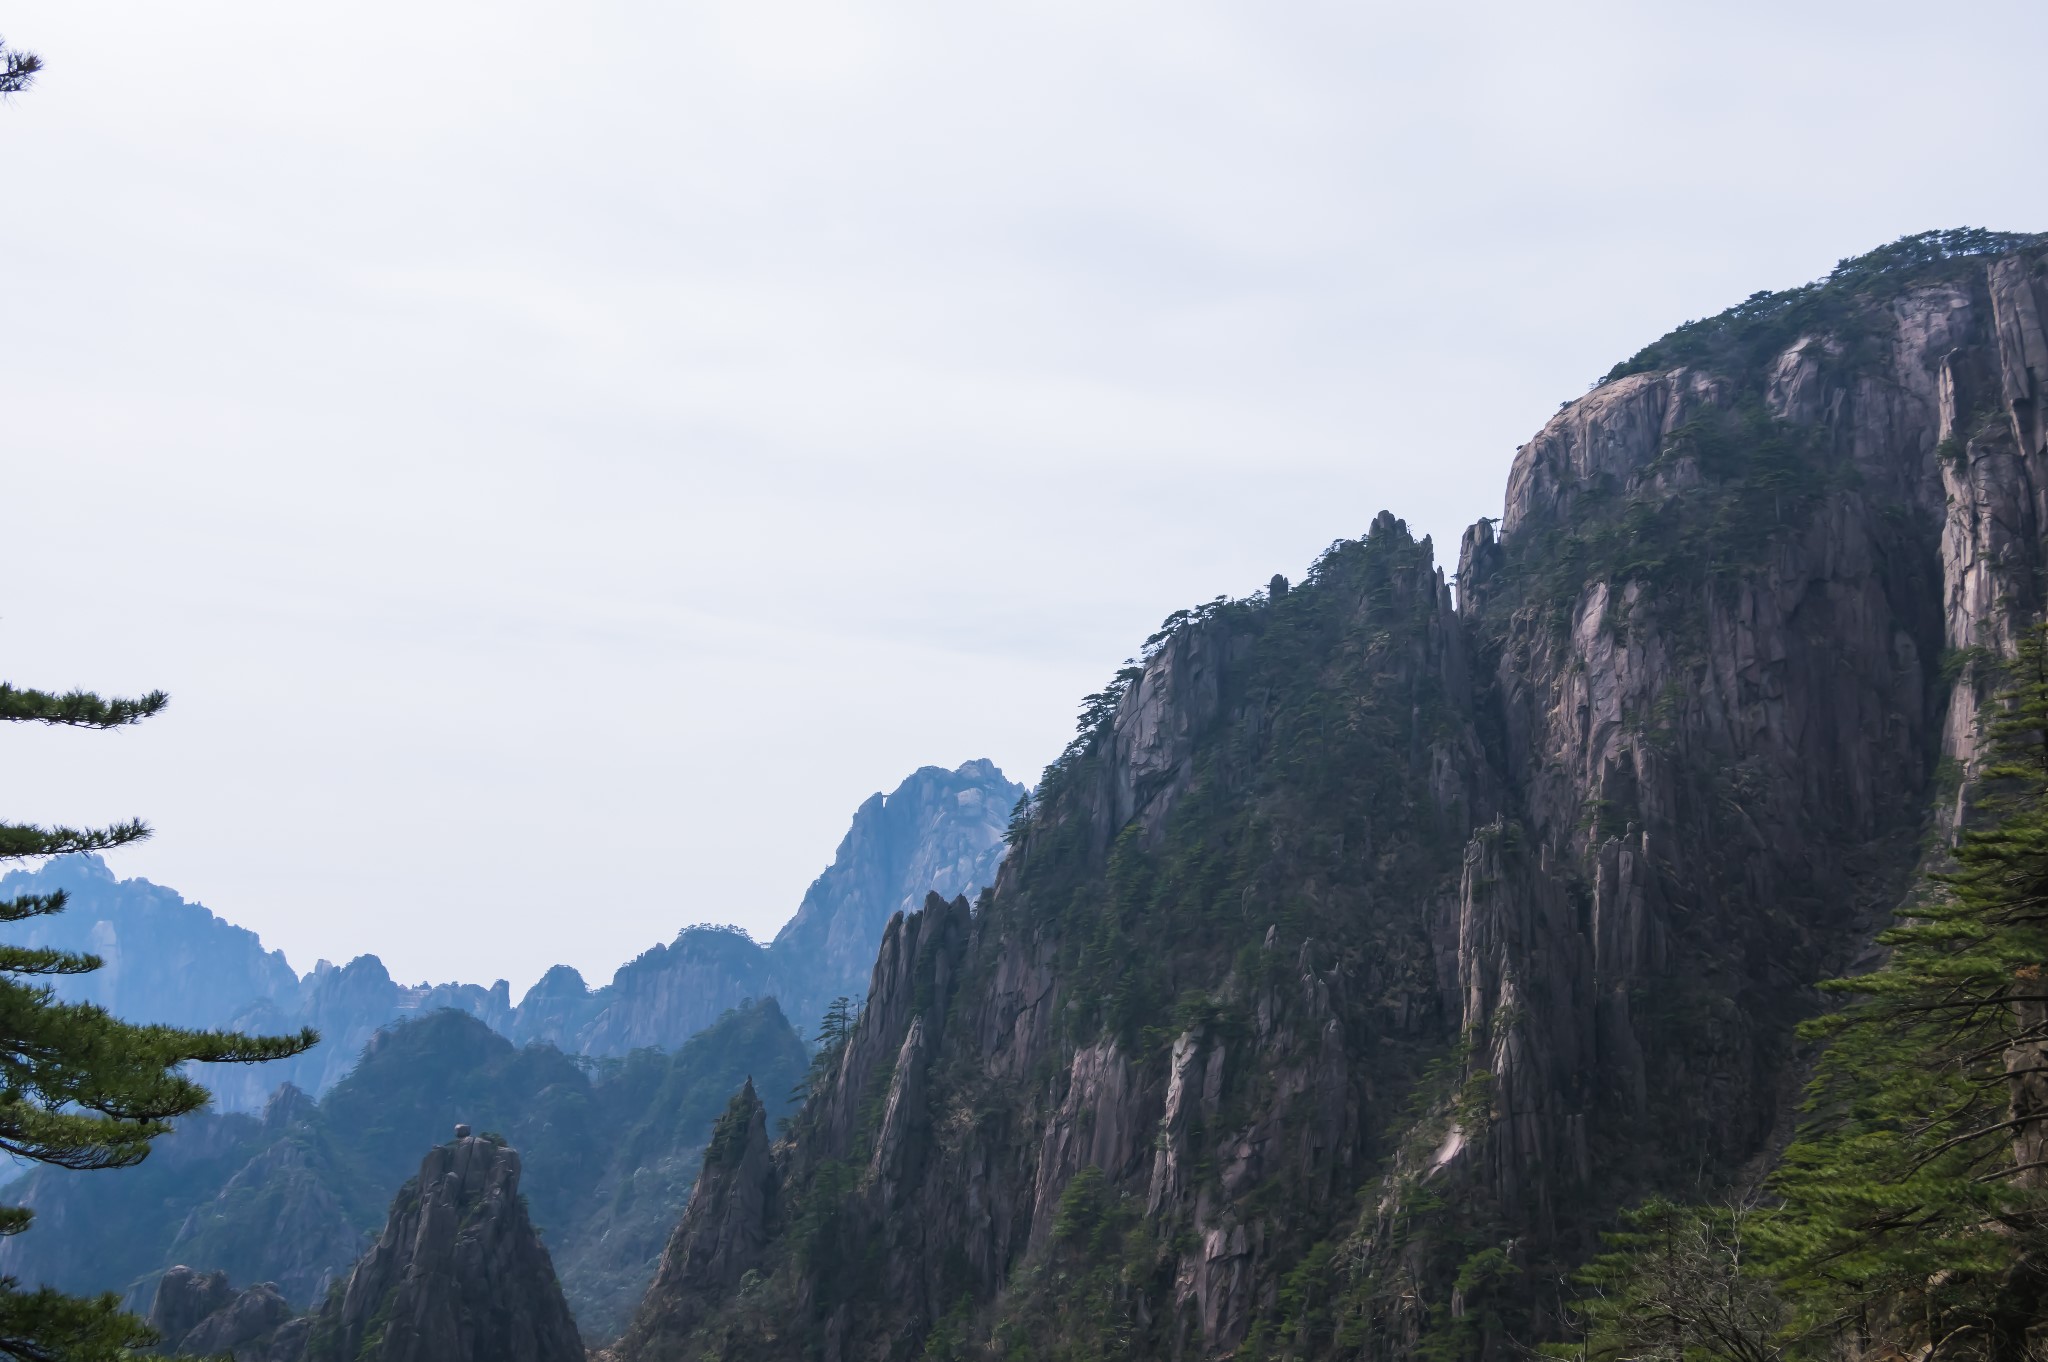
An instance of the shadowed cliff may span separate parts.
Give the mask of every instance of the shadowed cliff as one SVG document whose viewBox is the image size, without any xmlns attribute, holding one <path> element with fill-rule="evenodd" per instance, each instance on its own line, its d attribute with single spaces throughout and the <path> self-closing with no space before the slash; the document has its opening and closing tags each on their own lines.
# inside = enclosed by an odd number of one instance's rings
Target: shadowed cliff
<svg viewBox="0 0 2048 1362">
<path fill-rule="evenodd" d="M 761 1246 L 737 1285 L 698 1272 L 656 1281 L 621 1359 L 679 1356 L 674 1342 L 746 1358 L 1023 1355 L 1497 1357 L 1559 1333 L 1562 1281 L 1624 1204 L 1658 1190 L 1696 1196 L 1752 1178 L 1782 1136 L 1800 1071 L 1793 1026 L 1820 1006 L 1813 982 L 1851 966 L 1967 799 L 1985 667 L 2039 611 L 2048 492 L 2048 240 L 1965 231 L 1912 238 L 1851 262 L 1812 287 L 1757 298 L 1655 343 L 1564 409 L 1515 454 L 1503 515 L 1463 537 L 1454 596 L 1431 546 L 1385 512 L 1293 583 L 1172 616 L 1136 664 L 1085 705 L 1078 737 L 1048 773 L 981 910 L 937 900 L 889 925 L 859 1023 L 824 1055 L 807 1105 L 727 1239 Z"/>
</svg>

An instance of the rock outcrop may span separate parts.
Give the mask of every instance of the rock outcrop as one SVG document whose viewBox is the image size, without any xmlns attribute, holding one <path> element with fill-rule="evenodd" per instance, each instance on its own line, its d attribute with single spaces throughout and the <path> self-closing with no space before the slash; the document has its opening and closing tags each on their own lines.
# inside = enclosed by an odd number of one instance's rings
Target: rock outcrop
<svg viewBox="0 0 2048 1362">
<path fill-rule="evenodd" d="M 1813 983 L 1852 964 L 1963 807 L 1991 667 L 2041 611 L 2048 481 L 2048 240 L 1966 232 L 1907 239 L 1792 294 L 1764 295 L 1657 342 L 1556 416 L 1515 457 L 1502 518 L 1464 536 L 1455 601 L 1430 546 L 1384 512 L 1361 540 L 1334 546 L 1302 583 L 1172 617 L 1139 665 L 1104 692 L 1045 781 L 981 910 L 937 901 L 889 925 L 859 1023 L 831 1049 L 808 1104 L 747 1202 L 769 1237 L 736 1282 L 698 1273 L 647 1303 L 725 1357 L 842 1359 L 971 1353 L 1053 1354 L 1085 1337 L 1151 1356 L 1496 1357 L 1561 1334 L 1558 1283 L 1632 1198 L 1739 1184 L 1767 1161 L 1798 1087 L 1795 1023 L 1821 1005 Z"/>
<path fill-rule="evenodd" d="M 1012 813 L 1027 791 L 984 758 L 950 770 L 922 767 L 888 795 L 872 795 L 859 809 L 829 868 L 809 887 L 796 913 L 774 938 L 775 989 L 790 1017 L 814 1024 L 837 995 L 861 1001 L 885 927 L 895 913 L 916 911 L 930 894 L 973 901 L 994 879 L 1007 849 L 1006 834 Z"/>
<path fill-rule="evenodd" d="M 683 1217 L 669 1241 L 646 1297 L 622 1339 L 601 1357 L 616 1362 L 672 1356 L 685 1344 L 708 1310 L 762 1265 L 774 1214 L 775 1177 L 770 1158 L 765 1109 L 750 1079 L 735 1097 L 717 1125 Z"/>
<path fill-rule="evenodd" d="M 163 1274 L 146 1322 L 159 1334 L 159 1348 L 168 1354 L 232 1359 L 236 1362 L 298 1362 L 305 1343 L 309 1322 L 296 1314 L 274 1285 L 266 1282 L 236 1293 L 225 1272 L 198 1273 L 179 1265 Z"/>
<path fill-rule="evenodd" d="M 519 1194 L 520 1160 L 516 1150 L 490 1139 L 471 1135 L 465 1125 L 452 1143 L 434 1148 L 393 1204 L 383 1235 L 349 1274 L 346 1285 L 311 1318 L 303 1362 L 580 1362 L 586 1354 L 552 1267 Z"/>
</svg>

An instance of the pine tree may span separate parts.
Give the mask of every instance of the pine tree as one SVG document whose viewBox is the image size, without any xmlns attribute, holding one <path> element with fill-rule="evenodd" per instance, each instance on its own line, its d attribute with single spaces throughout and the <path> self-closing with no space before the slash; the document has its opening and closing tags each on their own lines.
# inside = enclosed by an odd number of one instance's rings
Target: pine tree
<svg viewBox="0 0 2048 1362">
<path fill-rule="evenodd" d="M 1984 727 L 1988 756 L 1970 826 L 1958 840 L 1951 869 L 1934 875 L 1880 942 L 1889 952 L 1881 969 L 1823 986 L 1849 1001 L 1805 1030 L 1824 1044 L 1799 1130 L 1768 1185 L 1777 1202 L 1751 1215 L 1655 1202 L 1641 1209 L 1581 1278 L 1584 1342 L 1553 1351 L 1572 1358 L 1760 1359 L 1837 1353 L 2011 1362 L 2040 1357 L 2048 1344 L 2048 624 L 2023 637 Z"/>
<path fill-rule="evenodd" d="M 100 968 L 96 956 L 0 944 L 0 1150 L 23 1159 L 74 1169 L 116 1169 L 141 1161 L 174 1119 L 203 1107 L 210 1095 L 184 1072 L 187 1064 L 261 1062 L 301 1053 L 318 1040 L 312 1031 L 278 1039 L 124 1023 L 96 1005 L 61 1001 L 47 980 Z M 74 1298 L 47 1288 L 25 1292 L 13 1278 L 0 1278 L 0 1357 L 87 1362 L 130 1355 L 153 1338 L 142 1322 L 120 1310 L 116 1297 Z M 53 694 L 0 684 L 0 720 L 97 729 L 122 728 L 161 712 L 168 699 L 159 691 L 134 700 L 106 699 L 84 692 Z M 0 823 L 0 862 L 113 849 L 148 837 L 148 827 L 131 820 L 98 830 Z M 64 910 L 67 898 L 62 890 L 0 900 L 0 922 L 18 922 Z M 26 1207 L 0 1207 L 0 1236 L 22 1233 L 33 1219 Z"/>
<path fill-rule="evenodd" d="M 1656 1198 L 1624 1215 L 1624 1228 L 1607 1236 L 1608 1250 L 1577 1275 L 1582 1294 L 1576 1312 L 1584 1335 L 1579 1343 L 1545 1348 L 1547 1354 L 1574 1362 L 1691 1362 L 1708 1358 L 1731 1362 L 1777 1362 L 1795 1339 L 1787 1307 L 1770 1278 L 1758 1271 L 1750 1231 L 1760 1217 L 1753 1201 L 1740 1199 L 1718 1206 L 1683 1205 Z"/>
<path fill-rule="evenodd" d="M 2048 695 L 2048 625 L 2023 637 L 1985 731 L 1989 754 L 1974 822 L 1955 848 L 1955 863 L 1880 941 L 1890 952 L 1881 970 L 1830 985 L 1853 1001 L 1808 1030 L 1829 1042 L 1810 1090 L 1807 1124 L 1772 1181 L 1785 1205 L 1774 1219 L 1784 1281 L 1819 1314 L 1854 1332 L 1906 1349 L 2000 1360 L 2028 1356 L 2028 1338 L 2048 1304 L 2048 1019 Z"/>
<path fill-rule="evenodd" d="M 8 47 L 4 39 L 0 39 L 0 96 L 17 93 L 29 87 L 42 66 L 41 59 L 35 54 Z"/>
<path fill-rule="evenodd" d="M 98 1006 L 61 1001 L 47 979 L 90 972 L 103 963 L 92 955 L 0 944 L 0 1150 L 21 1159 L 81 1170 L 121 1168 L 140 1162 L 174 1119 L 205 1106 L 210 1094 L 186 1074 L 187 1064 L 261 1062 L 299 1054 L 318 1041 L 314 1031 L 274 1038 L 123 1023 Z M 25 1292 L 14 1278 L 0 1277 L 0 1356 L 43 1362 L 91 1362 L 128 1356 L 154 1339 L 142 1322 L 120 1310 L 117 1297 L 74 1298 L 45 1287 Z M 0 684 L 0 720 L 103 730 L 126 727 L 161 712 L 168 700 L 161 691 L 135 699 L 105 699 L 82 690 L 56 694 Z M 0 823 L 0 862 L 106 850 L 143 840 L 150 829 L 134 820 L 99 829 Z M 0 41 L 0 97 L 27 90 L 42 67 L 41 58 Z M 0 924 L 62 912 L 67 896 L 61 891 L 0 900 Z M 27 1207 L 0 1207 L 0 1237 L 24 1232 L 33 1219 Z"/>
</svg>

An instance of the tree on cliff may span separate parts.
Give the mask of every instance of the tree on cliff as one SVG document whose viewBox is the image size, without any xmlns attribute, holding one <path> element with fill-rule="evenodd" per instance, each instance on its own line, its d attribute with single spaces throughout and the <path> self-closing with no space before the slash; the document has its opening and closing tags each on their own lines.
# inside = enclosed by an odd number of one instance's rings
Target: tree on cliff
<svg viewBox="0 0 2048 1362">
<path fill-rule="evenodd" d="M 2025 1336 L 2048 1304 L 2048 1030 L 2048 651 L 2048 626 L 2036 626 L 2022 640 L 1986 726 L 1988 754 L 1973 826 L 1958 841 L 1954 864 L 1880 941 L 1891 952 L 1883 969 L 1827 986 L 1852 998 L 1849 1006 L 1809 1027 L 1809 1034 L 1828 1041 L 1807 1104 L 1808 1122 L 1773 1180 L 1785 1208 L 1773 1219 L 1782 1244 L 1781 1274 L 1796 1293 L 1864 1324 L 1891 1319 L 1921 1348 L 1948 1339 L 1990 1358 L 2027 1356 Z"/>
<path fill-rule="evenodd" d="M 1926 891 L 1879 940 L 1890 952 L 1882 969 L 1824 986 L 1849 998 L 1846 1007 L 1809 1025 L 1807 1035 L 1827 1042 L 1808 1093 L 1805 1123 L 1769 1182 L 1778 1205 L 1737 1219 L 1717 1208 L 1650 1204 L 1582 1277 L 1585 1344 L 1561 1352 L 1586 1358 L 1711 1357 L 1757 1362 L 1844 1337 L 1862 1353 L 2011 1362 L 2038 1356 L 2036 1335 L 2048 1320 L 2048 624 L 2024 636 L 1985 726 L 1988 753 L 1973 821 L 1955 848 L 1953 869 L 1930 877 Z"/>
<path fill-rule="evenodd" d="M 141 1161 L 172 1119 L 204 1106 L 209 1093 L 181 1072 L 188 1062 L 258 1062 L 299 1054 L 318 1039 L 311 1031 L 280 1039 L 127 1024 L 94 1005 L 59 1001 L 47 978 L 93 971 L 102 963 L 96 956 L 0 944 L 0 1150 L 22 1159 L 74 1169 L 120 1168 Z M 47 1288 L 24 1292 L 13 1279 L 0 1278 L 0 1356 L 86 1361 L 119 1356 L 152 1337 L 140 1321 L 120 1311 L 116 1298 L 76 1299 Z M 104 730 L 128 726 L 161 712 L 168 700 L 160 691 L 135 699 L 106 699 L 82 691 L 54 694 L 0 684 L 0 720 Z M 105 850 L 142 840 L 150 834 L 143 823 L 130 821 L 97 830 L 0 822 L 0 862 Z M 61 890 L 0 900 L 0 922 L 15 922 L 63 911 L 67 898 Z M 28 1229 L 33 1215 L 26 1207 L 0 1207 L 0 1236 Z"/>
</svg>

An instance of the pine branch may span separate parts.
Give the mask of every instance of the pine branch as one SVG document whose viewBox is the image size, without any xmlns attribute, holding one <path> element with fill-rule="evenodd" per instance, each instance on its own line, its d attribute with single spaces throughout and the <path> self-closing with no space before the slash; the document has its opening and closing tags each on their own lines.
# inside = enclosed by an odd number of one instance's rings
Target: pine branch
<svg viewBox="0 0 2048 1362">
<path fill-rule="evenodd" d="M 77 829 L 61 826 L 43 828 L 33 825 L 0 823 L 0 860 L 32 858 L 107 850 L 146 839 L 152 831 L 138 819 L 104 829 Z"/>
<path fill-rule="evenodd" d="M 28 89 L 43 66 L 41 58 L 36 54 L 6 47 L 4 40 L 0 40 L 0 96 L 18 93 Z"/>
<path fill-rule="evenodd" d="M 108 729 L 132 724 L 161 712 L 168 704 L 169 696 L 161 691 L 153 691 L 138 699 L 106 699 L 90 692 L 75 690 L 59 694 L 17 687 L 0 681 L 0 721 L 28 722 L 98 729 Z"/>
<path fill-rule="evenodd" d="M 0 972 L 27 975 L 75 975 L 93 972 L 101 968 L 104 962 L 100 957 L 89 954 L 69 952 L 46 948 L 28 948 L 0 944 Z"/>
<path fill-rule="evenodd" d="M 52 914 L 62 911 L 68 902 L 68 892 L 60 889 L 47 894 L 31 894 L 18 896 L 10 900 L 0 900 L 0 923 L 20 921 L 32 917 Z"/>
</svg>

